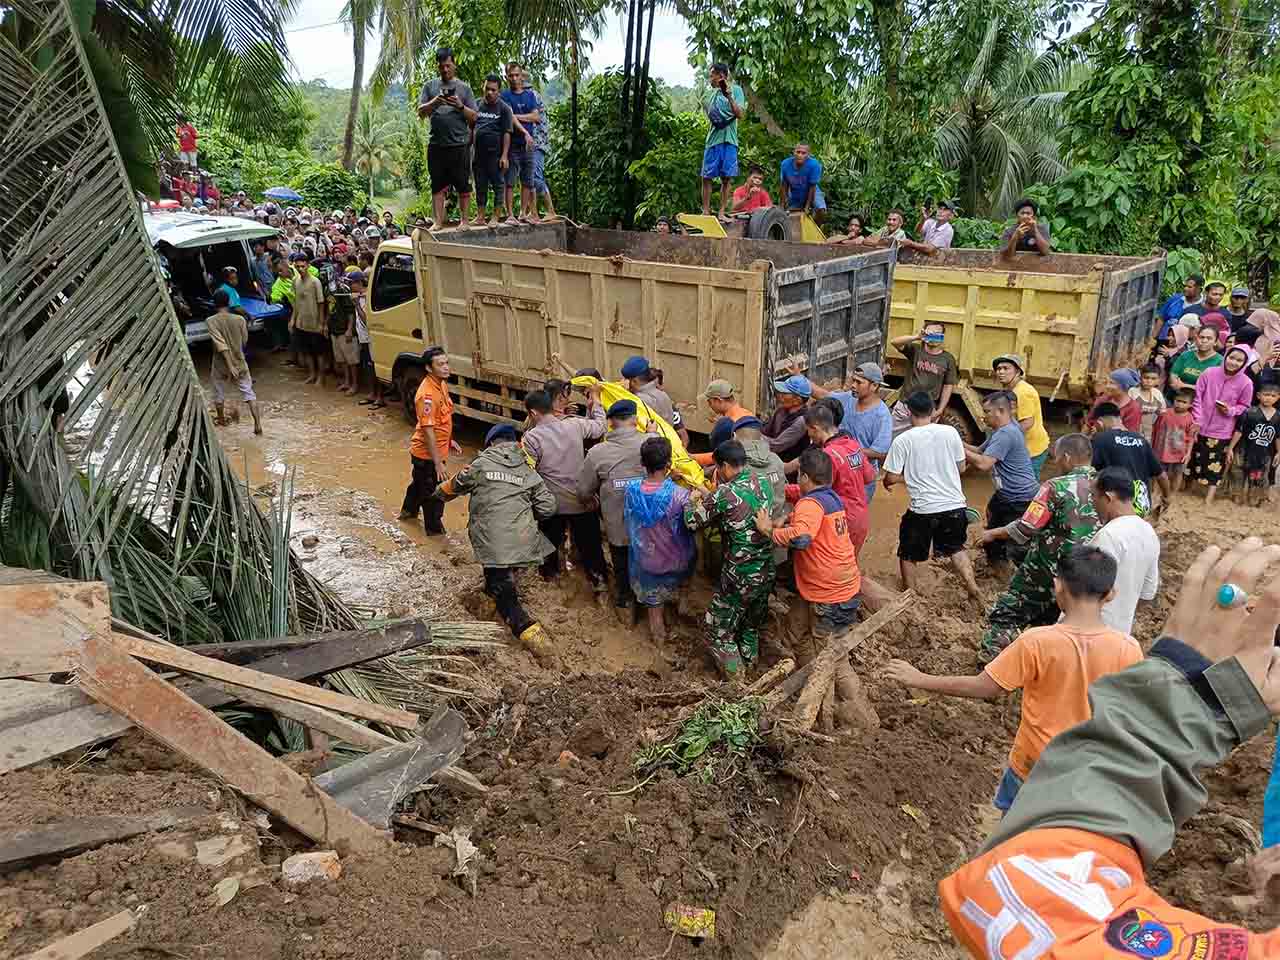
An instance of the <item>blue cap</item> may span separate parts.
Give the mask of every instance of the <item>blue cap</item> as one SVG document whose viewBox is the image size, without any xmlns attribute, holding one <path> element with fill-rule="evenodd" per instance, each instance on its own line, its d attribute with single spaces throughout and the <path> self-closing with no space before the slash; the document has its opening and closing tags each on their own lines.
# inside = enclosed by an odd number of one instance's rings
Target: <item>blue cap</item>
<svg viewBox="0 0 1280 960">
<path fill-rule="evenodd" d="M 726 441 L 732 439 L 733 431 L 737 425 L 727 417 L 721 417 L 714 423 L 708 438 L 708 444 L 713 450 Z"/>
<path fill-rule="evenodd" d="M 1110 376 L 1110 380 L 1123 389 L 1128 390 L 1139 385 L 1140 381 L 1140 376 L 1136 370 L 1129 368 L 1121 368 L 1112 372 Z"/>
<path fill-rule="evenodd" d="M 810 381 L 805 376 L 797 374 L 780 381 L 774 381 L 773 385 L 775 392 L 794 395 L 806 398 L 812 396 L 812 387 Z"/>
<path fill-rule="evenodd" d="M 503 423 L 495 425 L 489 429 L 485 436 L 484 443 L 486 447 L 500 441 L 514 441 L 518 439 L 517 429 L 512 425 Z"/>
<path fill-rule="evenodd" d="M 629 379 L 641 376 L 647 374 L 651 368 L 648 361 L 644 356 L 632 356 L 622 365 L 621 372 L 622 377 Z"/>
<path fill-rule="evenodd" d="M 750 428 L 759 430 L 763 428 L 763 422 L 758 418 L 754 416 L 746 416 L 739 419 L 733 423 L 733 430 L 736 431 L 741 429 Z"/>
<path fill-rule="evenodd" d="M 633 400 L 622 399 L 614 402 L 606 411 L 607 417 L 612 418 L 625 418 L 637 416 L 637 405 Z"/>
</svg>

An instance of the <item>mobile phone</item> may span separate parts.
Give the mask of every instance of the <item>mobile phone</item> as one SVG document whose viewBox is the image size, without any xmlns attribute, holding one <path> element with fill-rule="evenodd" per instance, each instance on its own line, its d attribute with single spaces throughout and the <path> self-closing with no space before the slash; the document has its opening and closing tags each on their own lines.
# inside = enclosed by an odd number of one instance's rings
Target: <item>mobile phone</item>
<svg viewBox="0 0 1280 960">
<path fill-rule="evenodd" d="M 453 86 L 443 89 L 442 92 L 443 96 L 447 97 L 451 97 L 455 95 L 456 88 Z"/>
</svg>

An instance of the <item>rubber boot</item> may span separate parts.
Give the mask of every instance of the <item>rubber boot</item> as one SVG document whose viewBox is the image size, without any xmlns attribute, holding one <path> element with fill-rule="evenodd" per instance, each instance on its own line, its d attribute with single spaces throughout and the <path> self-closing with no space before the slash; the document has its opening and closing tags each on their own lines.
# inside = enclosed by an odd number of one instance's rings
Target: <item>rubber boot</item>
<svg viewBox="0 0 1280 960">
<path fill-rule="evenodd" d="M 550 640 L 540 623 L 535 622 L 519 634 L 519 642 L 532 652 L 540 660 L 554 660 L 554 652 L 551 646 Z"/>
</svg>

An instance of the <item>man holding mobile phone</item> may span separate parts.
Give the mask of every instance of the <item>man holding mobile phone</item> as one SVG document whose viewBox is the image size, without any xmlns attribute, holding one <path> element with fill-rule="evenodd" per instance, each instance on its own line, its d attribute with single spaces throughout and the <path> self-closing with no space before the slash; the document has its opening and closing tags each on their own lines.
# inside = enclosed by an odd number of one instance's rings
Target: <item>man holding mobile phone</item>
<svg viewBox="0 0 1280 960">
<path fill-rule="evenodd" d="M 741 104 L 744 99 L 743 91 L 737 84 L 729 85 L 729 69 L 724 63 L 714 63 L 710 69 L 709 79 L 712 90 L 704 108 L 711 126 L 705 144 L 701 175 L 702 183 L 703 215 L 710 215 L 710 202 L 714 179 L 719 179 L 721 184 L 719 218 L 723 220 L 727 219 L 726 208 L 732 192 L 732 181 L 738 174 L 738 138 L 737 121 L 745 114 Z"/>
<path fill-rule="evenodd" d="M 468 84 L 457 78 L 457 70 L 451 49 L 441 47 L 435 54 L 440 78 L 424 83 L 418 107 L 419 117 L 430 117 L 430 131 L 427 155 L 436 228 L 445 226 L 446 192 L 451 186 L 458 195 L 462 223 L 466 225 L 471 201 L 470 152 L 471 130 L 477 119 L 478 109 L 474 94 Z"/>
</svg>

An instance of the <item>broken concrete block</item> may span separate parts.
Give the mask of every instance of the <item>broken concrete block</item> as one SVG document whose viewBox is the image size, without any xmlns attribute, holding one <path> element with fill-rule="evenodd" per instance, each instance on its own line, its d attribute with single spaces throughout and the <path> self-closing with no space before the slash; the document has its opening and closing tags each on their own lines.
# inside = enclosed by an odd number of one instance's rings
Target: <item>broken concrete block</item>
<svg viewBox="0 0 1280 960">
<path fill-rule="evenodd" d="M 253 852 L 254 848 L 242 835 L 220 836 L 195 842 L 197 862 L 203 865 L 217 867 L 222 866 L 239 857 Z"/>
<path fill-rule="evenodd" d="M 310 853 L 296 854 L 286 859 L 282 865 L 282 877 L 287 886 L 295 886 L 318 880 L 335 880 L 341 875 L 342 867 L 336 851 L 321 851 Z"/>
</svg>

